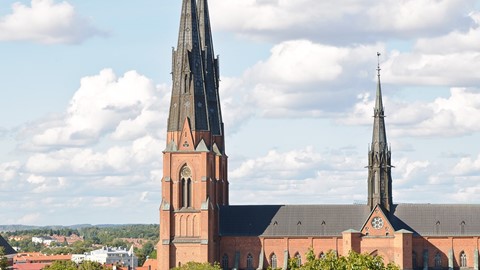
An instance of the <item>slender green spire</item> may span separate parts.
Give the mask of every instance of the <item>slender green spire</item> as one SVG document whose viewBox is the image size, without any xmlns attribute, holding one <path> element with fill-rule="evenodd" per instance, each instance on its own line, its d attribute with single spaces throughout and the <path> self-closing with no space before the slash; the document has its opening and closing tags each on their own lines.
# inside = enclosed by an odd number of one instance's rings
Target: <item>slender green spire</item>
<svg viewBox="0 0 480 270">
<path fill-rule="evenodd" d="M 196 0 L 183 0 L 178 41 L 177 49 L 173 53 L 173 66 L 172 75 L 173 79 L 172 94 L 168 124 L 168 131 L 180 131 L 186 118 L 188 118 L 190 122 L 192 130 L 206 131 L 209 130 L 209 123 L 204 81 L 203 59 L 202 54 Z"/>
<path fill-rule="evenodd" d="M 391 152 L 388 148 L 386 134 L 384 110 L 382 96 L 380 76 L 380 64 L 378 59 L 377 73 L 377 84 L 376 97 L 374 111 L 374 119 L 372 141 L 371 147 L 369 151 L 368 180 L 368 203 L 371 209 L 378 205 L 382 206 L 385 210 L 390 211 L 391 207 L 393 207 L 392 190 L 391 165 Z M 378 58 L 380 57 L 380 53 L 376 53 Z"/>
<path fill-rule="evenodd" d="M 206 89 L 210 127 L 213 135 L 223 135 L 223 126 L 219 96 L 219 70 L 218 59 L 215 57 L 211 27 L 208 4 L 208 0 L 197 0 L 201 44 L 203 60 L 205 87 Z"/>
</svg>

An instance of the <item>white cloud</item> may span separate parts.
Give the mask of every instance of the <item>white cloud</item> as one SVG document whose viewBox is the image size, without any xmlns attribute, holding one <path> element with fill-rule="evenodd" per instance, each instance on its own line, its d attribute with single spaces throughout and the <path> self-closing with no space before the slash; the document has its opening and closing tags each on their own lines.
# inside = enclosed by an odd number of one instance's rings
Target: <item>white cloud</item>
<svg viewBox="0 0 480 270">
<path fill-rule="evenodd" d="M 45 177 L 36 175 L 31 174 L 33 175 L 31 175 L 27 178 L 27 182 L 34 184 L 42 184 L 46 181 Z"/>
<path fill-rule="evenodd" d="M 460 160 L 455 166 L 453 170 L 454 174 L 463 176 L 478 175 L 480 172 L 480 155 L 475 159 L 470 158 L 472 157 L 467 157 L 460 159 Z"/>
<path fill-rule="evenodd" d="M 416 41 L 414 48 L 416 52 L 431 54 L 433 53 L 438 54 L 443 54 L 447 53 L 449 54 L 467 52 L 477 52 L 480 41 L 480 12 L 476 11 L 470 13 L 469 16 L 474 22 L 472 26 L 467 30 L 463 31 L 456 29 L 446 35 L 429 38 L 421 38 Z"/>
<path fill-rule="evenodd" d="M 140 118 L 143 126 L 156 122 L 157 118 L 150 116 L 153 112 L 148 108 L 153 106 L 157 101 L 155 88 L 150 80 L 134 71 L 126 72 L 123 77 L 117 78 L 113 71 L 109 69 L 104 69 L 98 75 L 82 78 L 80 87 L 71 100 L 65 115 L 25 128 L 24 133 L 31 134 L 31 139 L 22 147 L 28 149 L 45 149 L 69 146 L 84 146 L 94 144 L 106 134 L 118 130 L 111 136 L 121 139 L 136 137 L 123 130 L 125 121 Z M 144 131 L 137 133 L 133 135 L 143 135 Z M 159 112 L 156 116 L 162 115 Z"/>
<path fill-rule="evenodd" d="M 450 86 L 472 86 L 480 84 L 480 65 L 478 59 L 480 59 L 480 53 L 477 51 L 467 51 L 455 53 L 449 53 L 443 52 L 438 54 L 412 51 L 414 52 L 401 53 L 397 51 L 393 51 L 389 56 L 388 60 L 382 64 L 383 69 L 382 76 L 385 82 L 407 85 Z"/>
<path fill-rule="evenodd" d="M 351 203 L 355 200 L 365 200 L 366 194 L 363 188 L 359 188 L 366 180 L 366 170 L 361 165 L 364 159 L 360 158 L 355 154 L 342 150 L 327 151 L 319 154 L 312 146 L 301 149 L 282 152 L 271 150 L 264 156 L 246 160 L 230 173 L 231 200 L 233 204 L 258 203 L 310 203 Z M 254 190 L 250 186 L 255 186 Z"/>
<path fill-rule="evenodd" d="M 39 43 L 50 44 L 66 43 L 71 44 L 80 43 L 91 37 L 98 35 L 104 35 L 104 33 L 92 26 L 91 22 L 87 19 L 77 14 L 73 6 L 67 2 L 55 3 L 54 0 L 32 0 L 30 7 L 18 2 L 12 5 L 12 13 L 0 18 L 0 40 L 9 41 L 25 40 Z"/>
<path fill-rule="evenodd" d="M 19 176 L 19 171 L 21 167 L 21 163 L 18 161 L 11 161 L 13 162 L 8 162 L 0 164 L 0 182 L 7 182 L 11 181 L 15 179 Z"/>
<path fill-rule="evenodd" d="M 23 216 L 16 221 L 15 224 L 35 225 L 37 225 L 37 222 L 40 218 L 41 217 L 39 213 L 31 213 Z"/>
<path fill-rule="evenodd" d="M 374 89 L 375 85 L 371 79 L 375 70 L 376 52 L 384 50 L 384 44 L 365 45 L 356 45 L 349 47 L 337 47 L 319 44 L 306 40 L 291 40 L 276 45 L 272 48 L 270 57 L 266 60 L 259 62 L 245 72 L 236 84 L 237 89 L 241 89 L 246 97 L 242 102 L 248 103 L 243 108 L 253 107 L 264 116 L 275 117 L 321 117 L 336 112 L 340 112 L 355 103 L 355 94 L 359 91 L 358 87 L 362 88 L 367 87 Z"/>
<path fill-rule="evenodd" d="M 480 131 L 480 93 L 478 90 L 469 88 L 450 88 L 450 96 L 444 98 L 440 97 L 432 101 L 423 102 L 419 101 L 409 103 L 384 97 L 384 103 L 387 108 L 386 113 L 387 117 L 388 133 L 394 137 L 409 136 L 434 136 L 438 137 L 447 136 L 459 136 L 469 134 Z M 359 101 L 345 117 L 338 120 L 340 123 L 353 125 L 362 124 L 372 124 L 371 117 L 373 113 L 374 101 L 371 95 L 366 94 L 358 96 Z"/>
<path fill-rule="evenodd" d="M 92 206 L 99 207 L 113 207 L 118 208 L 120 202 L 119 198 L 111 197 L 97 197 L 92 199 Z"/>
<path fill-rule="evenodd" d="M 384 40 L 389 37 L 394 38 L 402 37 L 407 38 L 414 38 L 420 35 L 430 35 L 434 33 L 446 33 L 456 28 L 467 28 L 471 20 L 464 15 L 474 6 L 474 1 L 464 0 L 427 0 L 423 1 L 409 0 L 389 0 L 381 1 L 369 0 L 355 1 L 351 0 L 331 1 L 303 0 L 291 1 L 287 0 L 269 1 L 241 0 L 215 0 L 211 3 L 213 25 L 222 30 L 232 31 L 256 39 L 271 39 L 284 40 L 293 38 L 306 37 L 324 42 L 362 42 L 367 40 L 373 42 Z"/>
<path fill-rule="evenodd" d="M 116 209 L 125 203 L 133 207 L 139 207 L 142 199 L 145 205 L 141 206 L 156 208 L 160 199 L 159 185 L 162 163 L 162 151 L 165 147 L 165 128 L 167 120 L 168 103 L 170 99 L 168 86 L 154 86 L 149 79 L 133 71 L 125 73 L 122 77 L 117 77 L 112 70 L 107 69 L 94 76 L 81 79 L 81 87 L 75 92 L 65 113 L 39 120 L 23 128 L 19 141 L 20 148 L 27 149 L 25 161 L 0 163 L 0 175 L 3 181 L 16 180 L 17 189 L 23 191 L 17 198 L 22 201 L 38 201 L 39 197 L 55 199 L 43 200 L 41 204 L 24 204 L 17 206 L 27 211 L 39 211 L 45 207 L 51 211 L 36 217 L 44 224 L 57 215 L 72 215 L 63 209 L 66 203 L 76 213 L 84 211 L 84 207 L 111 207 Z M 83 133 L 83 139 L 77 134 Z M 2 185 L 9 183 L 0 181 Z M 128 130 L 132 128 L 141 130 Z"/>
<path fill-rule="evenodd" d="M 341 63 L 349 56 L 349 50 L 346 48 L 339 48 L 320 44 L 316 44 L 307 40 L 293 40 L 280 43 L 272 48 L 270 58 L 265 62 L 259 62 L 247 72 L 247 76 L 270 81 L 274 81 L 280 84 L 286 83 L 288 84 L 305 83 L 336 80 L 343 70 Z"/>
</svg>

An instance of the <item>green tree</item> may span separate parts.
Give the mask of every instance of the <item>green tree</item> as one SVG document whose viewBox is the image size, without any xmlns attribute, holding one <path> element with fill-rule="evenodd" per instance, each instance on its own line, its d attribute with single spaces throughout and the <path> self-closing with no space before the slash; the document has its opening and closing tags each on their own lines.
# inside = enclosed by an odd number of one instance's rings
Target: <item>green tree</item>
<svg viewBox="0 0 480 270">
<path fill-rule="evenodd" d="M 75 262 L 71 261 L 56 261 L 42 269 L 47 270 L 77 270 L 78 268 Z"/>
<path fill-rule="evenodd" d="M 6 256 L 4 247 L 2 245 L 0 248 L 0 270 L 4 270 L 8 268 L 9 266 L 8 260 Z"/>
<path fill-rule="evenodd" d="M 306 255 L 307 260 L 302 266 L 298 266 L 296 258 L 290 259 L 288 265 L 289 269 L 308 270 L 320 270 L 318 269 L 327 270 L 399 270 L 398 266 L 392 263 L 385 265 L 381 256 L 374 256 L 367 254 L 360 254 L 352 251 L 346 256 L 339 256 L 333 251 L 328 252 L 323 258 L 316 258 L 315 253 L 313 249 L 309 249 Z"/>
<path fill-rule="evenodd" d="M 87 261 L 83 261 L 78 267 L 79 270 L 103 270 L 112 269 L 110 268 L 106 268 L 108 267 L 104 266 L 97 262 Z"/>
<path fill-rule="evenodd" d="M 216 263 L 213 265 L 212 265 L 208 263 L 189 262 L 179 267 L 173 268 L 173 270 L 221 270 L 221 269 L 218 263 Z"/>
</svg>

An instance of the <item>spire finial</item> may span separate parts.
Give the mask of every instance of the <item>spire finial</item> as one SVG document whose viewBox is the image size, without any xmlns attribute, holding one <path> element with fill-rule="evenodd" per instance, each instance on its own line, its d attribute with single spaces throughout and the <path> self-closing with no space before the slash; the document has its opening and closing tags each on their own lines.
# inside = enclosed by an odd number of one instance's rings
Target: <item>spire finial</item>
<svg viewBox="0 0 480 270">
<path fill-rule="evenodd" d="M 380 63 L 380 59 L 381 53 L 379 52 L 377 52 L 377 62 L 378 60 L 377 69 L 378 75 L 380 78 L 380 70 L 381 72 Z"/>
</svg>

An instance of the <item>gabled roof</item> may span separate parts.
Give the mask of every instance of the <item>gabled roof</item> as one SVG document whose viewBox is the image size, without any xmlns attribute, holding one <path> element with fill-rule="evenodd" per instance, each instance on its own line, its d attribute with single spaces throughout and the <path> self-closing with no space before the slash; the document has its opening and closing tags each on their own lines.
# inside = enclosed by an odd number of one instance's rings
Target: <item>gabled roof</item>
<svg viewBox="0 0 480 270">
<path fill-rule="evenodd" d="M 473 235 L 480 235 L 480 204 L 400 204 L 395 206 L 390 215 L 390 221 L 396 230 L 405 229 L 412 232 L 416 235 L 429 236 L 444 236 Z M 462 222 L 463 223 L 463 230 L 462 231 Z"/>
<path fill-rule="evenodd" d="M 220 206 L 220 236 L 227 236 L 341 236 L 343 232 L 351 229 L 356 230 L 361 230 L 371 213 L 367 205 L 249 205 L 243 206 Z M 405 230 L 412 232 L 416 235 L 429 236 L 439 236 L 480 235 L 480 205 L 438 204 L 400 204 L 394 206 L 393 211 L 386 213 L 394 231 Z"/>
<path fill-rule="evenodd" d="M 370 213 L 369 207 L 365 205 L 259 205 L 257 206 L 224 206 L 220 208 L 220 235 L 225 236 L 330 236 L 341 235 L 343 231 L 350 229 L 360 229 L 362 225 L 368 217 Z"/>
</svg>

